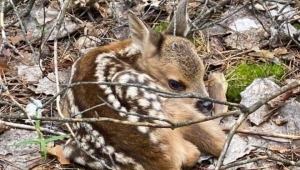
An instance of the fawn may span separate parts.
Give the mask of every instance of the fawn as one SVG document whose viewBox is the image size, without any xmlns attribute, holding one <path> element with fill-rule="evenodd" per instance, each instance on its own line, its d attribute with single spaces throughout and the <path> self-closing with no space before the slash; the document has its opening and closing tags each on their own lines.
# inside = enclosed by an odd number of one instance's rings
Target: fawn
<svg viewBox="0 0 300 170">
<path fill-rule="evenodd" d="M 183 0 L 179 3 L 177 14 L 163 34 L 155 32 L 129 11 L 129 23 L 131 39 L 94 49 L 90 51 L 73 64 L 70 83 L 81 82 L 103 82 L 126 83 L 137 83 L 157 89 L 181 94 L 192 93 L 208 96 L 203 79 L 205 70 L 202 60 L 198 57 L 193 44 L 185 37 L 189 30 L 187 7 L 187 0 Z M 102 121 L 90 123 L 78 122 L 71 125 L 76 136 L 67 142 L 64 148 L 64 154 L 67 158 L 92 169 L 148 170 L 176 170 L 192 168 L 200 156 L 200 150 L 216 156 L 220 155 L 225 139 L 225 135 L 218 124 L 213 121 L 209 121 L 179 128 L 173 130 L 169 128 L 157 128 L 142 126 L 135 126 L 111 122 Z M 190 98 L 165 98 L 152 91 L 133 86 L 86 84 L 72 87 L 67 93 L 67 108 L 70 117 L 85 118 L 96 118 L 103 117 L 131 122 L 146 122 L 162 124 L 167 123 L 158 120 L 148 119 L 144 116 L 149 116 L 178 122 L 186 120 L 192 120 L 204 117 L 203 113 L 211 112 L 213 106 L 213 102 Z M 142 116 L 131 115 L 127 112 L 138 114 Z M 174 25 L 176 21 L 176 31 L 174 36 Z M 77 114 L 90 108 L 91 109 L 81 114 Z M 94 107 L 102 103 L 99 107 Z"/>
</svg>

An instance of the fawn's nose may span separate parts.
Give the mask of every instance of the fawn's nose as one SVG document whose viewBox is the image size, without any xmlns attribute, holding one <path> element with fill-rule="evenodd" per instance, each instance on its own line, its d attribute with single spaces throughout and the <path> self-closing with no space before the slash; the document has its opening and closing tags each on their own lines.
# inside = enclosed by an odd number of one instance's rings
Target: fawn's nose
<svg viewBox="0 0 300 170">
<path fill-rule="evenodd" d="M 212 111 L 214 105 L 213 102 L 206 100 L 198 100 L 196 104 L 196 106 L 199 110 L 199 111 L 203 113 L 207 113 L 211 111 Z"/>
</svg>

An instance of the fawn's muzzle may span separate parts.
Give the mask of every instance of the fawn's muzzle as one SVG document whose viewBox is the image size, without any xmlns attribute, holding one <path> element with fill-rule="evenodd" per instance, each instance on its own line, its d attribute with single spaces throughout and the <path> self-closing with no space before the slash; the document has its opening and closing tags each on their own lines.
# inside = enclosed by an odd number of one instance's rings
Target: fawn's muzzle
<svg viewBox="0 0 300 170">
<path fill-rule="evenodd" d="M 208 113 L 208 112 L 212 111 L 214 105 L 212 101 L 204 100 L 198 100 L 196 103 L 196 108 L 198 108 L 200 112 L 204 113 Z"/>
</svg>

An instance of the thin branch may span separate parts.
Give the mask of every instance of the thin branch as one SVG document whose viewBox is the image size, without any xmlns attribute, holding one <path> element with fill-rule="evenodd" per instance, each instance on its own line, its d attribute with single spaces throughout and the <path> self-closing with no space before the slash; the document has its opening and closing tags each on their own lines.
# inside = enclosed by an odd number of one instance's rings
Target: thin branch
<svg viewBox="0 0 300 170">
<path fill-rule="evenodd" d="M 3 124 L 10 127 L 15 128 L 23 129 L 32 130 L 36 130 L 36 127 L 34 126 L 27 125 L 15 123 L 9 122 L 4 121 L 0 120 L 0 124 Z M 39 129 L 43 132 L 44 132 L 56 135 L 67 135 L 64 133 L 55 131 L 48 128 L 39 127 L 41 128 Z"/>
<path fill-rule="evenodd" d="M 287 139 L 296 140 L 300 140 L 300 136 L 293 135 L 281 134 L 277 133 L 273 133 L 267 132 L 268 133 L 260 132 L 253 131 L 247 130 L 237 130 L 236 133 L 242 133 L 244 134 L 255 135 L 269 137 L 280 138 Z M 225 128 L 222 130 L 226 131 L 230 131 L 232 129 L 230 128 Z"/>
<path fill-rule="evenodd" d="M 248 159 L 240 161 L 239 161 L 225 165 L 220 168 L 223 170 L 225 170 L 229 168 L 234 167 L 241 165 L 247 164 L 253 162 L 259 161 L 260 160 L 264 160 L 268 159 L 268 156 L 260 156 L 250 159 Z"/>
<path fill-rule="evenodd" d="M 32 45 L 28 39 L 27 36 L 27 32 L 22 21 L 20 16 L 19 15 L 18 11 L 12 0 L 9 0 L 14 10 L 15 14 L 16 15 L 21 27 L 22 32 L 25 40 L 29 46 L 33 54 L 35 55 L 37 54 L 34 49 Z M 35 59 L 37 59 L 37 57 L 34 57 L 36 62 L 39 62 Z"/>
<path fill-rule="evenodd" d="M 281 162 L 288 165 L 297 166 L 299 167 L 300 165 L 300 161 L 297 161 L 297 162 L 282 158 L 279 157 L 274 155 L 269 151 L 267 151 L 267 155 L 269 159 L 276 161 Z"/>
</svg>

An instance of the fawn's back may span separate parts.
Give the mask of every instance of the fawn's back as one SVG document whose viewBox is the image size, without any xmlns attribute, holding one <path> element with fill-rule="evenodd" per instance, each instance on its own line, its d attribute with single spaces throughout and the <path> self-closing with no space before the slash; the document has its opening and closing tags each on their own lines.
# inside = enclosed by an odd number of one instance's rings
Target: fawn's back
<svg viewBox="0 0 300 170">
<path fill-rule="evenodd" d="M 129 12 L 129 25 L 132 39 L 101 47 L 92 50 L 75 62 L 73 66 L 70 83 L 81 82 L 109 82 L 125 84 L 130 83 L 140 84 L 155 89 L 179 93 L 193 93 L 208 96 L 203 82 L 204 68 L 202 61 L 197 55 L 193 44 L 185 38 L 188 31 L 187 0 L 182 0 L 178 6 L 177 14 L 164 34 L 156 33 L 148 27 L 133 14 Z M 68 141 L 64 149 L 64 153 L 66 157 L 80 164 L 94 169 L 149 170 L 170 170 L 189 169 L 195 164 L 200 155 L 200 150 L 207 152 L 215 156 L 219 156 L 225 140 L 225 136 L 220 127 L 212 121 L 191 125 L 173 130 L 168 128 L 154 128 L 143 126 L 134 126 L 108 121 L 89 123 L 80 122 L 71 124 L 75 134 L 73 138 Z M 202 118 L 204 113 L 212 110 L 213 102 L 187 98 L 165 98 L 151 91 L 133 86 L 94 84 L 83 84 L 74 87 L 67 92 L 67 109 L 70 117 L 85 118 L 108 118 L 132 123 L 145 122 L 163 124 L 168 123 L 156 119 L 146 118 L 153 117 L 177 122 Z M 174 37 L 173 34 L 175 21 L 177 26 Z"/>
</svg>

